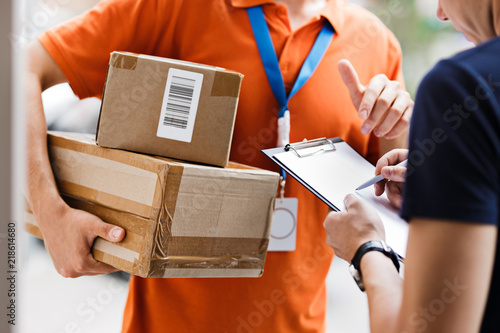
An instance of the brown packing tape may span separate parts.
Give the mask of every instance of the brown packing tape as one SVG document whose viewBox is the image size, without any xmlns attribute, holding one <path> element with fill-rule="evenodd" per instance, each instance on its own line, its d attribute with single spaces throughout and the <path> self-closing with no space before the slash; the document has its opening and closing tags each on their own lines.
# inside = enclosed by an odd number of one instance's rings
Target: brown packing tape
<svg viewBox="0 0 500 333">
<path fill-rule="evenodd" d="M 164 277 L 166 269 L 174 268 L 219 269 L 223 268 L 240 269 L 263 269 L 263 263 L 267 251 L 268 239 L 231 238 L 213 237 L 172 237 L 172 225 L 179 191 L 184 170 L 182 165 L 171 164 L 168 168 L 164 193 L 164 205 L 157 224 L 154 247 L 151 258 L 149 277 Z M 238 248 L 238 254 L 233 250 Z"/>
<path fill-rule="evenodd" d="M 264 262 L 264 257 L 247 255 L 248 254 L 240 255 L 220 257 L 208 257 L 186 256 L 178 256 L 168 257 L 161 260 L 156 260 L 151 262 L 151 268 L 148 277 L 163 277 L 168 269 L 227 269 L 236 270 L 257 269 L 261 271 L 263 270 Z"/>
<path fill-rule="evenodd" d="M 279 178 L 277 174 L 266 175 L 259 172 L 246 172 L 241 170 L 214 168 L 207 169 L 200 166 L 185 167 L 181 185 L 178 196 L 175 216 L 172 226 L 172 236 L 224 237 L 267 238 L 268 225 L 267 220 L 270 214 L 268 207 L 272 206 L 274 195 L 269 194 L 276 190 Z"/>
<path fill-rule="evenodd" d="M 227 166 L 226 168 L 234 169 L 249 170 L 263 170 L 256 167 L 254 167 L 247 165 L 231 161 L 229 161 Z"/>
<path fill-rule="evenodd" d="M 263 270 L 262 268 L 252 269 L 229 269 L 225 268 L 219 269 L 214 268 L 200 269 L 178 268 L 169 268 L 163 272 L 163 276 L 156 276 L 154 277 L 171 278 L 173 277 L 178 278 L 220 278 L 218 277 L 227 278 L 235 278 L 242 277 L 246 278 L 253 277 L 258 277 L 262 276 Z"/>
<path fill-rule="evenodd" d="M 78 184 L 67 182 L 62 179 L 58 179 L 58 185 L 63 193 L 74 195 L 79 194 L 77 196 L 87 200 L 95 200 L 99 198 L 100 202 L 112 208 L 130 212 L 147 218 L 157 219 L 159 214 L 163 192 L 162 179 L 164 177 L 166 166 L 170 161 L 166 159 L 163 161 L 153 157 L 129 152 L 125 153 L 122 151 L 114 149 L 109 149 L 97 146 L 94 139 L 88 135 L 80 135 L 73 133 L 49 132 L 48 138 L 52 165 L 61 168 L 70 168 L 72 163 L 79 164 L 78 157 L 87 160 L 84 156 L 92 157 L 94 160 L 96 157 L 123 164 L 129 168 L 127 172 L 135 172 L 134 170 L 149 172 L 156 175 L 156 187 L 150 201 L 146 203 L 126 199 L 121 196 L 115 195 L 94 189 L 86 188 Z M 76 152 L 75 156 L 66 153 L 64 158 L 69 160 L 58 166 L 54 159 L 59 156 L 57 153 L 57 148 L 60 152 L 65 149 Z M 56 175 L 58 170 L 53 170 Z"/>
<path fill-rule="evenodd" d="M 141 272 L 140 268 L 134 267 L 135 265 L 134 263 L 103 252 L 99 250 L 93 249 L 92 253 L 94 258 L 98 261 L 107 263 L 107 264 L 124 271 L 129 272 L 135 275 L 138 275 L 142 277 L 147 277 L 147 272 Z"/>
<path fill-rule="evenodd" d="M 100 157 L 128 165 L 151 172 L 158 173 L 159 169 L 163 167 L 164 162 L 155 157 L 131 152 L 127 152 L 126 154 L 121 150 L 101 147 L 97 145 L 92 135 L 49 131 L 48 140 L 49 145 L 72 150 L 94 156 Z M 164 160 L 169 161 L 169 159 Z"/>
<path fill-rule="evenodd" d="M 165 270 L 174 268 L 181 269 L 258 269 L 263 270 L 269 239 L 263 239 L 234 238 L 200 237 L 171 237 L 169 243 L 169 248 L 168 255 L 161 258 L 155 258 L 151 263 L 150 268 L 149 277 L 165 277 Z M 234 249 L 238 249 L 239 254 L 234 252 Z"/>
<path fill-rule="evenodd" d="M 136 55 L 130 54 L 125 54 L 121 53 L 113 52 L 110 57 L 110 66 L 115 68 L 122 69 L 131 70 L 135 70 L 136 66 L 137 66 L 138 58 Z"/>
<path fill-rule="evenodd" d="M 175 236 L 170 239 L 168 254 L 169 257 L 176 256 L 187 256 L 220 257 L 225 256 L 237 249 L 239 253 L 252 255 L 253 256 L 260 256 L 267 250 L 268 239 L 242 238 L 208 237 L 181 237 Z"/>
<path fill-rule="evenodd" d="M 38 226 L 35 225 L 27 221 L 25 221 L 24 229 L 29 233 L 34 236 L 38 238 L 43 240 L 43 236 Z"/>
<path fill-rule="evenodd" d="M 177 198 L 182 178 L 184 167 L 181 165 L 172 164 L 168 166 L 166 177 L 163 178 L 164 183 L 162 183 L 163 193 L 161 200 L 162 203 L 158 220 L 154 236 L 154 242 L 151 254 L 151 260 L 157 260 L 163 258 L 167 255 L 169 243 L 172 233 L 172 224 L 177 202 Z"/>
<path fill-rule="evenodd" d="M 184 166 L 172 164 L 168 166 L 166 182 L 164 193 L 165 195 L 163 200 L 166 208 L 169 214 L 172 218 L 174 217 L 176 204 L 183 173 L 184 171 Z"/>
<path fill-rule="evenodd" d="M 78 193 L 83 198 L 88 198 L 93 202 L 101 201 L 102 202 L 119 202 L 120 208 L 121 210 L 133 213 L 140 216 L 154 218 L 157 216 L 157 210 L 155 210 L 151 207 L 119 196 L 107 193 L 65 181 L 58 181 L 58 188 L 61 193 L 71 194 Z M 113 205 L 115 208 L 117 205 Z"/>
<path fill-rule="evenodd" d="M 212 88 L 210 96 L 224 96 L 229 97 L 238 98 L 239 95 L 242 75 L 237 73 L 216 71 L 215 74 Z"/>
</svg>

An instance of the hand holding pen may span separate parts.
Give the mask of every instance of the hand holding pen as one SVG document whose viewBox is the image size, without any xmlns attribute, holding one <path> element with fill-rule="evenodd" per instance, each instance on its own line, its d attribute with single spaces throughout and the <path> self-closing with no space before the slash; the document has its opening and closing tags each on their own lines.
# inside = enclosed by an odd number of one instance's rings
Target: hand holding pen
<svg viewBox="0 0 500 333">
<path fill-rule="evenodd" d="M 402 202 L 402 194 L 406 173 L 406 165 L 408 154 L 408 149 L 394 149 L 381 157 L 377 162 L 375 171 L 376 177 L 358 187 L 356 190 L 360 190 L 373 184 L 375 188 L 375 194 L 380 197 L 385 191 L 389 200 L 396 207 L 401 208 Z"/>
</svg>

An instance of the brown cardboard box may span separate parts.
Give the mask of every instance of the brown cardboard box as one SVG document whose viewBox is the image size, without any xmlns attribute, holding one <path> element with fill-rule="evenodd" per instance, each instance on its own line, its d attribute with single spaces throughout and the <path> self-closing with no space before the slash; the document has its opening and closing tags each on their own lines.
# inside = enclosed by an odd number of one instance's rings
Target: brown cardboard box
<svg viewBox="0 0 500 333">
<path fill-rule="evenodd" d="M 262 274 L 267 248 L 279 175 L 275 173 L 231 163 L 227 169 L 185 163 L 169 159 L 98 147 L 92 138 L 82 134 L 50 132 L 49 137 L 49 148 L 52 166 L 60 191 L 64 194 L 70 206 L 85 210 L 98 216 L 107 222 L 121 226 L 126 229 L 126 237 L 122 242 L 115 244 L 98 238 L 93 247 L 93 254 L 95 258 L 127 272 L 144 277 L 256 277 Z M 26 229 L 32 234 L 42 237 L 33 218 L 28 212 Z"/>
<path fill-rule="evenodd" d="M 169 59 L 123 52 L 113 52 L 110 59 L 97 132 L 97 144 L 104 147 L 115 148 L 213 165 L 226 166 L 228 162 L 236 111 L 242 76 L 238 73 L 215 67 Z"/>
</svg>

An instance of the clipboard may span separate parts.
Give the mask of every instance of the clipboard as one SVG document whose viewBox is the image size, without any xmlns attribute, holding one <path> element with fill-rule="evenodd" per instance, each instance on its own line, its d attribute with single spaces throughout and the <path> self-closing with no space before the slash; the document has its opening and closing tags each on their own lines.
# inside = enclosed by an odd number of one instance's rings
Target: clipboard
<svg viewBox="0 0 500 333">
<path fill-rule="evenodd" d="M 375 196 L 373 186 L 359 191 L 354 191 L 358 186 L 374 176 L 375 166 L 340 138 L 324 138 L 288 144 L 284 147 L 272 148 L 261 151 L 287 173 L 316 196 L 334 211 L 345 211 L 343 200 L 348 193 L 353 193 L 374 208 L 384 223 L 387 240 L 391 242 L 391 246 L 399 253 L 404 253 L 406 249 L 406 243 L 408 231 L 408 224 L 399 215 L 398 209 L 391 204 L 385 194 L 379 197 Z"/>
</svg>

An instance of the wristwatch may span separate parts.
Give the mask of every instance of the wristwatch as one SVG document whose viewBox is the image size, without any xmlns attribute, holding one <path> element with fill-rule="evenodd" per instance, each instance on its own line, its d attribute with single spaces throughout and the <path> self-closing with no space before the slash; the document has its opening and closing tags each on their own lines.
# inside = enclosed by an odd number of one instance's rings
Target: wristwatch
<svg viewBox="0 0 500 333">
<path fill-rule="evenodd" d="M 354 279 L 361 291 L 365 292 L 365 287 L 362 280 L 362 276 L 360 268 L 360 262 L 363 255 L 371 251 L 377 251 L 382 253 L 386 256 L 391 259 L 399 273 L 401 265 L 403 258 L 398 254 L 390 247 L 383 241 L 368 241 L 359 247 L 354 256 L 349 267 L 349 270 Z"/>
</svg>

